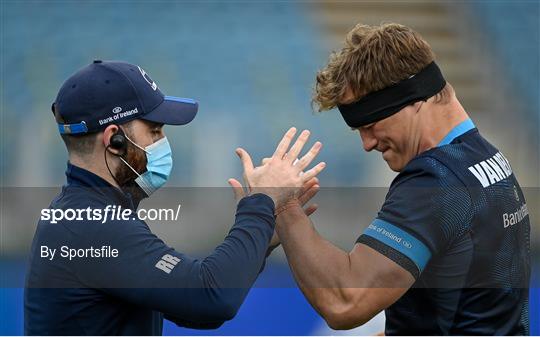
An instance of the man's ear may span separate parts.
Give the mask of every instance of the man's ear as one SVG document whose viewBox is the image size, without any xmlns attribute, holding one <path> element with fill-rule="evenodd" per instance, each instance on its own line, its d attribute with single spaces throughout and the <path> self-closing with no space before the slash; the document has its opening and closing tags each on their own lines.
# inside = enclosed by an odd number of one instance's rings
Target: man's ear
<svg viewBox="0 0 540 337">
<path fill-rule="evenodd" d="M 110 125 L 103 131 L 102 135 L 103 134 L 101 141 L 103 145 L 107 150 L 116 155 L 120 155 L 121 151 L 118 149 L 113 148 L 109 146 L 110 144 L 111 138 L 119 131 L 119 127 L 116 125 Z"/>
</svg>

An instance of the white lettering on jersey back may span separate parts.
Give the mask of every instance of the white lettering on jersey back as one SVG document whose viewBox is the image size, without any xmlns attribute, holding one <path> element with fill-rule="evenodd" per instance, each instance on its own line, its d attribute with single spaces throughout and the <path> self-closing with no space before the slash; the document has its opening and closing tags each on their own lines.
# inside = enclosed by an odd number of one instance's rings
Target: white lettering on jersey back
<svg viewBox="0 0 540 337">
<path fill-rule="evenodd" d="M 476 164 L 473 166 L 471 166 L 468 168 L 470 172 L 472 172 L 477 179 L 479 180 L 483 187 L 485 187 L 489 186 L 489 183 L 486 175 L 482 169 L 481 170 L 480 164 Z"/>
<path fill-rule="evenodd" d="M 495 173 L 492 168 L 488 165 L 486 161 L 481 161 L 483 162 L 480 162 L 481 167 L 483 168 L 487 175 L 489 179 L 490 184 L 493 184 L 499 181 L 500 180 L 498 176 Z"/>
<path fill-rule="evenodd" d="M 499 180 L 501 180 L 505 178 L 505 174 L 503 172 L 502 168 L 497 164 L 495 162 L 493 158 L 489 158 L 491 159 L 487 159 L 486 161 L 495 172 L 497 175 Z"/>
<path fill-rule="evenodd" d="M 502 154 L 502 153 L 499 152 L 493 157 L 495 160 L 504 171 L 506 175 L 506 176 L 510 176 L 512 173 L 512 171 L 508 161 Z"/>
<path fill-rule="evenodd" d="M 494 155 L 494 156 L 469 167 L 468 166 L 468 170 L 474 175 L 484 188 L 489 186 L 502 180 L 508 178 L 512 174 L 512 170 L 508 161 L 502 154 L 501 151 Z"/>
</svg>

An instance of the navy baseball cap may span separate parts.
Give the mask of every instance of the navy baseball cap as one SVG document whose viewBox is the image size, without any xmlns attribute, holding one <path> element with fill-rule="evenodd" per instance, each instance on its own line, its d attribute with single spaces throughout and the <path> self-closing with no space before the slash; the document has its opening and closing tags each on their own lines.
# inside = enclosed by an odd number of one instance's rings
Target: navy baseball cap
<svg viewBox="0 0 540 337">
<path fill-rule="evenodd" d="M 124 62 L 95 60 L 93 63 L 83 68 L 66 80 L 60 89 L 55 101 L 52 105 L 53 113 L 57 114 L 58 128 L 61 134 L 82 134 L 96 132 L 104 129 L 110 124 L 121 124 L 136 119 L 142 119 L 158 123 L 173 125 L 183 125 L 192 121 L 198 111 L 198 104 L 194 99 L 169 96 L 165 96 L 160 90 L 157 85 L 141 67 Z"/>
</svg>

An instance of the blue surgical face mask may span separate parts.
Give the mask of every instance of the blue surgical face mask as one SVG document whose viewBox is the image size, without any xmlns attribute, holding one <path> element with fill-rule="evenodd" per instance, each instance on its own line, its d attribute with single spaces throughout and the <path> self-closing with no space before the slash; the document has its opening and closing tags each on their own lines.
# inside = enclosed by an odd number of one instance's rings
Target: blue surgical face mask
<svg viewBox="0 0 540 337">
<path fill-rule="evenodd" d="M 126 161 L 121 158 L 124 163 L 133 170 L 133 172 L 139 176 L 134 180 L 148 196 L 164 185 L 169 178 L 173 163 L 170 145 L 166 137 L 164 137 L 148 146 L 144 148 L 135 143 L 126 136 L 127 139 L 135 146 L 142 150 L 146 153 L 147 163 L 146 167 L 147 171 L 142 174 L 140 174 L 133 169 Z"/>
</svg>

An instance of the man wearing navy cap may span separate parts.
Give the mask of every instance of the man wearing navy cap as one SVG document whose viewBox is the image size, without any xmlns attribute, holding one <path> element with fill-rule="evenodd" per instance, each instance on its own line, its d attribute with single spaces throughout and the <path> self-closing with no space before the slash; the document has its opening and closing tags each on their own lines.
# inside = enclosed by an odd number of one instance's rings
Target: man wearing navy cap
<svg viewBox="0 0 540 337">
<path fill-rule="evenodd" d="M 75 73 L 63 84 L 52 107 L 59 131 L 68 149 L 67 183 L 49 206 L 49 210 L 74 210 L 79 215 L 76 219 L 65 217 L 57 221 L 42 217 L 38 224 L 32 245 L 24 297 L 25 319 L 25 335 L 161 335 L 164 316 L 180 325 L 193 328 L 217 328 L 225 321 L 233 318 L 263 266 L 274 230 L 275 211 L 284 207 L 293 198 L 305 204 L 316 192 L 316 175 L 325 167 L 322 163 L 301 174 L 318 153 L 321 144 L 317 142 L 296 166 L 290 151 L 288 158 L 276 155 L 271 164 L 251 169 L 248 182 L 249 194 L 238 202 L 235 222 L 223 243 L 204 259 L 195 259 L 168 246 L 151 232 L 145 222 L 132 215 L 127 218 L 95 216 L 113 208 L 135 211 L 141 199 L 149 196 L 166 183 L 172 168 L 171 149 L 162 129 L 164 124 L 183 125 L 193 121 L 199 105 L 194 100 L 163 95 L 156 84 L 141 67 L 123 62 L 109 62 L 97 60 Z M 279 144 L 277 153 L 286 152 L 296 131 L 291 129 Z M 293 145 L 293 149 L 301 149 L 308 138 L 304 132 Z M 232 178 L 230 182 L 238 196 L 240 183 Z M 246 166 L 250 162 L 242 149 L 238 152 Z M 73 257 L 64 255 L 67 249 L 82 253 Z M 315 210 L 308 207 L 307 215 Z"/>
<path fill-rule="evenodd" d="M 343 251 L 321 237 L 298 205 L 280 213 L 276 220 L 276 229 L 297 282 L 308 300 L 333 329 L 348 329 L 362 325 L 384 309 L 386 318 L 385 335 L 529 335 L 528 291 L 530 271 L 529 216 L 523 193 L 509 163 L 502 153 L 481 136 L 434 61 L 434 54 L 426 41 L 410 28 L 397 24 L 385 24 L 380 26 L 357 25 L 348 35 L 344 47 L 330 58 L 328 65 L 317 74 L 314 100 L 322 110 L 338 108 L 348 126 L 359 133 L 365 151 L 378 151 L 391 170 L 399 172 L 392 183 L 381 209 L 357 240 L 351 252 Z"/>
</svg>

